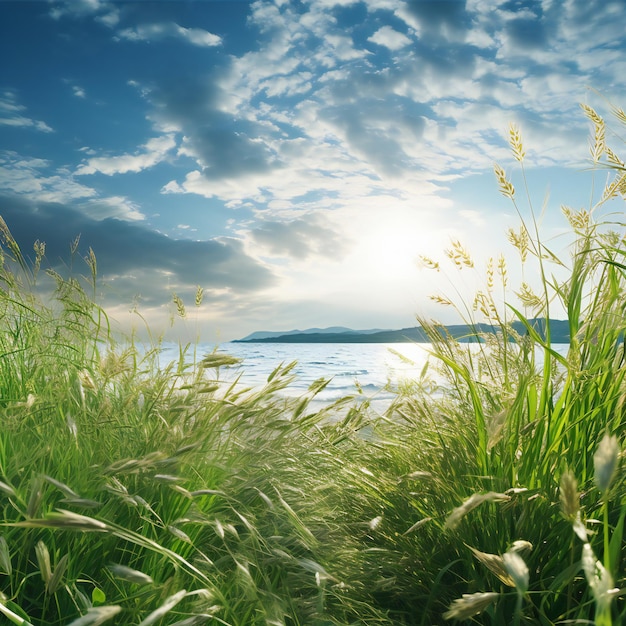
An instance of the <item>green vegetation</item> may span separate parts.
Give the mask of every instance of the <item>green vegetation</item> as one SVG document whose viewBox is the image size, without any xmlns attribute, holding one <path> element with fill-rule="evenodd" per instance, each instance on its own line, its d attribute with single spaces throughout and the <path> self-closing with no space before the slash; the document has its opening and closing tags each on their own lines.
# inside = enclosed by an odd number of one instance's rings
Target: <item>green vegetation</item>
<svg viewBox="0 0 626 626">
<path fill-rule="evenodd" d="M 262 390 L 244 390 L 220 381 L 219 370 L 234 362 L 218 352 L 193 360 L 182 348 L 179 362 L 159 367 L 158 347 L 142 351 L 132 342 L 116 344 L 105 314 L 90 294 L 96 279 L 96 258 L 89 254 L 87 283 L 48 272 L 57 285 L 53 297 L 37 297 L 37 276 L 46 248 L 37 241 L 33 262 L 27 260 L 2 221 L 3 257 L 0 279 L 0 612 L 4 623 L 42 625 L 149 624 L 312 625 L 429 625 L 454 620 L 483 624 L 620 624 L 625 622 L 623 528 L 626 515 L 626 488 L 620 450 L 625 414 L 626 248 L 621 223 L 597 223 L 594 210 L 564 210 L 575 234 L 569 261 L 560 260 L 541 242 L 532 216 L 509 236 L 527 270 L 541 275 L 541 294 L 524 282 L 517 292 L 523 310 L 500 306 L 495 293 L 507 293 L 509 277 L 503 257 L 488 264 L 485 288 L 465 310 L 467 323 L 486 322 L 500 329 L 475 344 L 460 343 L 431 321 L 419 320 L 432 337 L 432 364 L 447 380 L 435 388 L 427 368 L 420 379 L 403 384 L 385 415 L 376 416 L 366 403 L 346 399 L 320 411 L 309 402 L 326 384 L 318 380 L 302 398 L 288 400 L 280 393 L 291 380 L 292 364 L 276 369 Z M 601 202 L 626 193 L 626 166 L 604 143 L 604 121 L 586 108 L 594 127 L 593 158 L 613 171 Z M 547 318 L 558 302 L 567 313 L 571 340 L 566 357 L 551 349 L 549 328 L 539 333 L 528 319 Z M 461 270 L 474 262 L 460 244 L 454 243 L 446 256 Z M 515 204 L 515 190 L 503 171 L 495 168 L 501 190 Z M 524 152 L 516 129 L 511 130 L 511 146 L 521 164 Z M 423 262 L 437 272 L 438 262 L 425 258 Z M 517 333 L 512 322 L 521 322 L 527 333 Z M 445 306 L 453 303 L 444 296 L 435 296 Z"/>
</svg>

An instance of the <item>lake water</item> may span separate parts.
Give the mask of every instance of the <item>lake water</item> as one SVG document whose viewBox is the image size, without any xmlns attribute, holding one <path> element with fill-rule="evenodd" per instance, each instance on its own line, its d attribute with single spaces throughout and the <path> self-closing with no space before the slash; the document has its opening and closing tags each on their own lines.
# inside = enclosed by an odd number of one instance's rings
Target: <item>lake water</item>
<svg viewBox="0 0 626 626">
<path fill-rule="evenodd" d="M 240 385 L 256 388 L 263 385 L 272 371 L 279 365 L 298 361 L 293 371 L 297 378 L 283 393 L 296 397 L 305 392 L 312 383 L 320 378 L 331 379 L 329 384 L 316 398 L 318 402 L 329 403 L 342 397 L 357 393 L 357 383 L 365 397 L 373 399 L 378 406 L 387 403 L 394 397 L 392 393 L 384 389 L 388 382 L 396 384 L 403 380 L 417 378 L 426 362 L 429 344 L 402 343 L 386 344 L 313 344 L 249 343 L 225 343 L 218 346 L 218 351 L 243 359 L 241 366 L 220 368 L 220 380 L 232 380 L 241 375 Z M 165 345 L 162 362 L 178 358 L 178 347 Z M 198 359 L 214 350 L 214 345 L 200 344 L 197 351 Z"/>
<path fill-rule="evenodd" d="M 382 344 L 333 344 L 225 343 L 218 346 L 218 351 L 243 359 L 241 366 L 220 369 L 220 380 L 233 380 L 240 375 L 240 385 L 254 388 L 263 386 L 270 374 L 277 366 L 297 361 L 297 365 L 293 371 L 297 378 L 283 393 L 296 397 L 303 394 L 312 383 L 320 378 L 331 379 L 327 387 L 317 396 L 316 401 L 326 404 L 345 396 L 357 394 L 357 383 L 363 393 L 363 397 L 371 399 L 374 407 L 380 410 L 385 408 L 395 395 L 385 387 L 390 383 L 392 388 L 404 381 L 418 379 L 427 360 L 430 344 L 404 343 Z M 178 359 L 178 346 L 165 346 L 162 361 Z M 197 352 L 198 360 L 214 350 L 216 346 L 200 343 Z M 567 345 L 554 347 L 561 353 L 566 353 Z M 473 344 L 477 350 L 479 345 Z"/>
</svg>

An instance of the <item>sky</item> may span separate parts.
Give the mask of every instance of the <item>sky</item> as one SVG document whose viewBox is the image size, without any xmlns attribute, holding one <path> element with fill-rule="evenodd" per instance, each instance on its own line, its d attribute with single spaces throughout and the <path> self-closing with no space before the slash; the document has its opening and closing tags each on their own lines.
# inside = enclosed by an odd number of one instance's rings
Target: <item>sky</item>
<svg viewBox="0 0 626 626">
<path fill-rule="evenodd" d="M 525 173 L 543 237 L 558 248 L 566 224 L 559 207 L 590 208 L 599 174 L 590 171 L 589 124 L 579 105 L 584 102 L 608 118 L 611 104 L 626 108 L 626 0 L 285 0 L 229 1 L 0 0 L 0 214 L 28 255 L 36 239 L 46 243 L 46 263 L 61 272 L 89 273 L 78 257 L 95 251 L 99 272 L 98 300 L 122 327 L 147 322 L 156 334 L 171 327 L 174 293 L 186 304 L 187 316 L 166 333 L 190 333 L 204 341 L 228 341 L 258 330 L 275 331 L 339 325 L 357 329 L 416 326 L 416 315 L 454 322 L 454 314 L 428 298 L 434 293 L 462 294 L 482 283 L 489 257 L 512 254 L 506 229 L 519 227 L 519 217 L 510 201 L 499 193 L 493 169 L 498 162 L 520 191 L 521 171 L 508 145 L 510 124 L 520 130 L 525 150 Z M 454 241 L 460 242 L 474 258 L 474 268 L 428 271 L 418 259 L 424 256 L 443 261 Z M 198 286 L 204 291 L 201 306 L 193 305 Z M 528 203 L 520 201 L 520 211 L 527 220 Z M 511 275 L 521 271 L 511 256 Z M 69 248 L 81 236 L 73 258 Z"/>
</svg>

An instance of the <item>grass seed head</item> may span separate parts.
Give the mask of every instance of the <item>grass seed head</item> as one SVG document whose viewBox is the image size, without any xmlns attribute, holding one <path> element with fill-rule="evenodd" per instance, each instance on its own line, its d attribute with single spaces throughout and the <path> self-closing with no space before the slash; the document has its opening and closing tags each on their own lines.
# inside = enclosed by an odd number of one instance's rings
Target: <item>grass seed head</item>
<svg viewBox="0 0 626 626">
<path fill-rule="evenodd" d="M 177 310 L 177 314 L 182 318 L 186 318 L 186 311 L 184 303 L 180 297 L 175 293 L 172 294 L 172 300 L 175 305 Z"/>
<path fill-rule="evenodd" d="M 621 123 L 626 124 L 626 114 L 623 109 L 615 106 L 612 106 L 612 113 Z"/>
<path fill-rule="evenodd" d="M 80 241 L 80 234 L 75 237 L 75 238 L 70 245 L 70 250 L 71 256 L 75 254 L 78 248 Z"/>
<path fill-rule="evenodd" d="M 509 128 L 509 141 L 513 154 L 517 161 L 522 162 L 524 158 L 525 154 L 522 143 L 521 136 L 519 129 L 512 123 Z"/>
<path fill-rule="evenodd" d="M 421 265 L 426 268 L 431 269 L 438 271 L 440 270 L 440 266 L 438 262 L 425 255 L 419 255 L 418 258 Z"/>
<path fill-rule="evenodd" d="M 121 564 L 112 564 L 108 566 L 109 571 L 116 577 L 129 582 L 140 585 L 152 584 L 154 580 L 150 576 L 140 571 Z"/>
<path fill-rule="evenodd" d="M 53 595 L 61 588 L 63 580 L 67 567 L 69 559 L 69 555 L 65 554 L 58 562 L 52 574 L 52 576 L 46 586 L 46 591 L 51 595 Z"/>
<path fill-rule="evenodd" d="M 567 219 L 571 227 L 578 232 L 587 232 L 591 225 L 591 213 L 584 209 L 576 211 L 566 206 L 562 206 L 561 210 Z"/>
<path fill-rule="evenodd" d="M 606 493 L 613 479 L 617 465 L 620 450 L 617 438 L 606 433 L 600 443 L 594 457 L 594 477 L 596 484 L 602 493 Z"/>
<path fill-rule="evenodd" d="M 602 197 L 600 202 L 605 202 L 611 199 L 616 197 L 620 194 L 623 194 L 623 190 L 626 183 L 626 170 L 616 177 L 607 185 L 603 191 Z"/>
<path fill-rule="evenodd" d="M 461 621 L 466 620 L 482 612 L 494 602 L 500 595 L 495 592 L 480 592 L 472 594 L 463 594 L 463 596 L 453 601 L 448 611 L 442 615 L 447 620 L 453 619 Z"/>
<path fill-rule="evenodd" d="M 428 296 L 430 300 L 431 300 L 441 305 L 446 306 L 453 306 L 453 302 L 449 299 L 448 298 L 438 294 L 432 294 Z"/>
<path fill-rule="evenodd" d="M 446 256 L 451 259 L 460 270 L 464 267 L 474 268 L 474 263 L 470 254 L 458 240 L 453 240 L 451 243 L 451 248 L 445 250 Z"/>
<path fill-rule="evenodd" d="M 22 259 L 20 248 L 9 229 L 6 223 L 2 217 L 0 217 L 0 238 L 5 245 L 11 252 L 14 256 L 16 260 Z"/>
<path fill-rule="evenodd" d="M 469 546 L 475 558 L 495 575 L 501 582 L 510 587 L 515 587 L 516 583 L 514 579 L 508 571 L 502 556 L 496 554 L 486 553 Z"/>
<path fill-rule="evenodd" d="M 535 294 L 529 284 L 525 282 L 521 282 L 520 290 L 515 292 L 516 296 L 517 296 L 524 306 L 536 309 L 543 307 L 543 301 L 540 297 Z"/>
<path fill-rule="evenodd" d="M 488 501 L 499 502 L 510 501 L 511 497 L 503 493 L 489 492 L 484 494 L 480 494 L 476 493 L 465 500 L 463 504 L 453 510 L 446 520 L 445 527 L 449 529 L 456 528 L 464 516 L 483 503 Z"/>
<path fill-rule="evenodd" d="M 529 585 L 529 570 L 524 560 L 515 551 L 507 551 L 502 557 L 503 562 L 506 570 L 513 580 L 518 594 L 522 595 L 527 592 Z"/>
<path fill-rule="evenodd" d="M 494 278 L 495 274 L 494 265 L 494 258 L 490 257 L 488 260 L 486 272 L 487 284 L 487 289 L 492 290 L 494 286 Z"/>
<path fill-rule="evenodd" d="M 603 565 L 596 557 L 589 543 L 583 544 L 582 559 L 582 567 L 586 577 L 589 586 L 593 594 L 597 606 L 600 612 L 606 610 L 609 606 L 616 591 L 611 574 L 607 571 Z"/>
<path fill-rule="evenodd" d="M 570 470 L 566 470 L 561 476 L 560 485 L 560 494 L 561 509 L 564 515 L 567 519 L 574 520 L 579 512 L 579 494 L 577 488 L 577 482 L 575 476 Z"/>
<path fill-rule="evenodd" d="M 117 605 L 108 605 L 104 606 L 93 607 L 89 608 L 86 614 L 73 621 L 66 626 L 99 626 L 119 613 L 122 609 L 122 607 Z"/>
<path fill-rule="evenodd" d="M 0 573 L 10 576 L 12 572 L 12 564 L 10 552 L 7 541 L 4 536 L 0 536 Z"/>
<path fill-rule="evenodd" d="M 508 281 L 508 277 L 506 261 L 504 255 L 500 254 L 498 261 L 498 272 L 501 278 L 503 288 L 506 288 Z"/>
<path fill-rule="evenodd" d="M 198 307 L 200 306 L 203 300 L 204 293 L 204 289 L 200 286 L 198 285 L 196 290 L 195 299 L 195 306 Z"/>
<path fill-rule="evenodd" d="M 510 242 L 519 252 L 522 263 L 526 261 L 528 256 L 528 252 L 530 248 L 530 238 L 527 230 L 525 226 L 521 225 L 518 233 L 511 227 L 507 232 L 507 237 Z"/>
<path fill-rule="evenodd" d="M 533 545 L 529 541 L 523 540 L 515 540 L 508 551 L 517 553 L 526 551 L 530 551 L 533 549 Z"/>
<path fill-rule="evenodd" d="M 607 160 L 612 164 L 622 168 L 626 167 L 626 163 L 619 158 L 610 147 L 607 146 L 606 149 Z"/>
<path fill-rule="evenodd" d="M 43 580 L 47 585 L 52 578 L 52 574 L 49 551 L 44 542 L 40 540 L 35 547 L 35 552 L 40 573 Z"/>
<path fill-rule="evenodd" d="M 594 126 L 594 141 L 590 148 L 591 155 L 594 162 L 598 162 L 605 150 L 605 123 L 603 119 L 593 108 L 581 103 L 581 107 L 585 113 L 585 114 L 592 122 Z"/>
<path fill-rule="evenodd" d="M 511 199 L 513 199 L 515 195 L 515 191 L 514 187 L 511 182 L 507 179 L 505 171 L 496 163 L 494 166 L 494 171 L 499 187 L 500 192 L 505 196 Z"/>
</svg>

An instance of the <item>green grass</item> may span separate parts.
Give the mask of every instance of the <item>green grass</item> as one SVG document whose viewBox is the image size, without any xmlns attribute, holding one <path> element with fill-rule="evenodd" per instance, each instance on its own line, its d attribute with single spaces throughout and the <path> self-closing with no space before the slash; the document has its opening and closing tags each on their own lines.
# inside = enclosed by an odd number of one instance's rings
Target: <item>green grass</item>
<svg viewBox="0 0 626 626">
<path fill-rule="evenodd" d="M 622 222 L 597 218 L 607 197 L 625 195 L 624 163 L 604 144 L 604 121 L 590 109 L 584 110 L 595 126 L 592 156 L 614 173 L 599 204 L 585 211 L 564 211 L 574 233 L 568 259 L 559 259 L 542 241 L 532 205 L 522 208 L 504 171 L 496 167 L 497 184 L 520 215 L 520 229 L 509 234 L 527 276 L 540 276 L 539 284 L 510 288 L 505 260 L 492 260 L 486 268 L 485 286 L 472 302 L 457 302 L 457 309 L 467 323 L 490 322 L 499 332 L 482 336 L 483 343 L 462 344 L 443 334 L 437 323 L 420 320 L 432 339 L 432 357 L 420 380 L 403 383 L 383 416 L 348 398 L 320 411 L 311 401 L 325 386 L 321 380 L 299 399 L 280 394 L 293 379 L 293 364 L 278 367 L 261 390 L 243 390 L 220 379 L 219 370 L 235 362 L 223 354 L 197 355 L 195 346 L 181 348 L 180 361 L 161 367 L 158 342 L 147 350 L 130 340 L 116 341 L 105 312 L 96 304 L 96 256 L 86 257 L 87 277 L 63 277 L 47 269 L 44 281 L 38 276 L 46 249 L 37 241 L 32 261 L 26 258 L 3 221 L 0 285 L 0 607 L 3 623 L 42 625 L 130 624 L 329 625 L 431 625 L 455 621 L 483 624 L 622 624 L 626 618 L 621 589 L 624 585 L 623 527 L 626 515 L 626 487 L 620 449 L 625 417 L 626 249 Z M 559 305 L 568 313 L 571 341 L 565 357 L 551 349 L 549 329 L 537 329 L 529 320 L 549 316 Z M 460 271 L 477 271 L 469 253 L 456 241 L 444 256 Z M 511 145 L 524 181 L 523 147 L 517 130 L 511 129 Z M 527 325 L 523 337 L 512 329 L 513 320 Z M 445 382 L 438 386 L 430 380 L 433 367 Z M 442 267 L 436 260 L 424 259 L 433 272 Z M 441 304 L 456 305 L 444 295 L 436 295 Z M 179 315 L 185 315 L 184 302 L 175 299 Z M 55 292 L 39 296 L 52 281 Z"/>
</svg>

